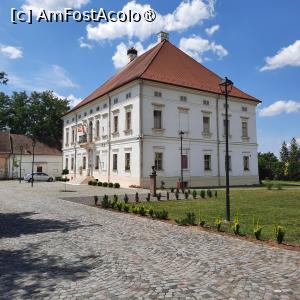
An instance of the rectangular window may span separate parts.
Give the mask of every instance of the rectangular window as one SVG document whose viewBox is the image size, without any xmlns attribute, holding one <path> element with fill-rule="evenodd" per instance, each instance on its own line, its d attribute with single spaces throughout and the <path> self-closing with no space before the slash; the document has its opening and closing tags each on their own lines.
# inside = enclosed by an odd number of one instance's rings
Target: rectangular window
<svg viewBox="0 0 300 300">
<path fill-rule="evenodd" d="M 114 121 L 114 133 L 118 133 L 118 116 L 117 115 L 113 117 L 115 118 L 113 119 Z"/>
<path fill-rule="evenodd" d="M 155 169 L 159 171 L 162 171 L 163 169 L 163 153 L 156 152 L 155 155 Z"/>
<path fill-rule="evenodd" d="M 182 168 L 184 169 L 188 169 L 188 155 L 187 154 L 183 154 L 181 158 L 182 160 Z"/>
<path fill-rule="evenodd" d="M 38 174 L 39 173 L 42 172 L 42 166 L 38 166 L 37 169 Z"/>
<path fill-rule="evenodd" d="M 73 172 L 74 168 L 74 157 L 72 157 L 71 160 L 71 169 Z"/>
<path fill-rule="evenodd" d="M 69 169 L 68 164 L 68 158 L 65 158 L 65 169 Z"/>
<path fill-rule="evenodd" d="M 72 143 L 76 142 L 75 141 L 75 128 L 72 128 Z"/>
<path fill-rule="evenodd" d="M 66 144 L 65 142 L 66 146 L 69 144 L 69 129 L 67 129 L 66 132 Z"/>
<path fill-rule="evenodd" d="M 205 106 L 209 105 L 209 100 L 203 100 L 203 105 L 207 105 Z"/>
<path fill-rule="evenodd" d="M 243 163 L 244 171 L 249 171 L 249 156 L 243 156 Z"/>
<path fill-rule="evenodd" d="M 100 136 L 100 122 L 98 119 L 96 122 L 96 137 L 99 138 Z"/>
<path fill-rule="evenodd" d="M 160 110 L 154 110 L 154 128 L 157 129 L 162 129 L 162 111 Z"/>
<path fill-rule="evenodd" d="M 204 116 L 203 119 L 203 132 L 206 133 L 210 133 L 210 117 Z"/>
<path fill-rule="evenodd" d="M 226 134 L 226 119 L 223 120 L 224 132 L 224 137 Z M 230 135 L 230 120 L 228 120 L 228 135 Z"/>
<path fill-rule="evenodd" d="M 131 97 L 131 92 L 130 92 L 126 94 L 126 99 L 132 98 Z"/>
<path fill-rule="evenodd" d="M 243 112 L 247 112 L 247 107 L 243 106 L 242 105 L 242 110 Z"/>
<path fill-rule="evenodd" d="M 86 158 L 87 157 L 83 156 L 83 165 L 82 167 L 85 171 L 86 167 Z"/>
<path fill-rule="evenodd" d="M 99 169 L 99 165 L 100 161 L 99 155 L 96 155 L 95 160 L 95 169 L 98 170 Z"/>
<path fill-rule="evenodd" d="M 245 121 L 243 121 L 242 124 L 242 137 L 248 137 L 248 123 Z"/>
<path fill-rule="evenodd" d="M 113 154 L 113 171 L 117 171 L 118 159 L 118 155 L 117 154 Z"/>
<path fill-rule="evenodd" d="M 185 96 L 180 96 L 180 101 L 185 102 L 187 102 L 187 97 Z"/>
<path fill-rule="evenodd" d="M 125 153 L 125 171 L 130 171 L 130 166 L 131 168 L 130 163 L 131 165 L 130 158 L 130 153 Z"/>
<path fill-rule="evenodd" d="M 154 96 L 157 97 L 162 97 L 162 93 L 158 91 L 154 91 Z"/>
<path fill-rule="evenodd" d="M 117 104 L 118 102 L 118 98 L 114 98 L 114 101 L 113 99 L 114 104 Z"/>
<path fill-rule="evenodd" d="M 228 160 L 229 170 L 230 172 L 232 170 L 231 165 L 231 156 L 228 156 Z M 226 169 L 226 155 L 225 157 L 225 171 Z"/>
<path fill-rule="evenodd" d="M 206 171 L 210 171 L 211 169 L 211 155 L 204 155 L 204 170 Z"/>
<path fill-rule="evenodd" d="M 126 114 L 126 128 L 125 126 L 126 130 L 131 130 L 131 111 L 127 111 Z"/>
</svg>

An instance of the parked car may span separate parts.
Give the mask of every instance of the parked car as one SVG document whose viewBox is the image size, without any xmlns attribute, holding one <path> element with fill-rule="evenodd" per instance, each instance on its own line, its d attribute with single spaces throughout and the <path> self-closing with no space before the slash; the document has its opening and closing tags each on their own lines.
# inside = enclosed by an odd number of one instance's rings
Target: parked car
<svg viewBox="0 0 300 300">
<path fill-rule="evenodd" d="M 46 181 L 51 182 L 55 179 L 53 177 L 48 175 L 48 174 L 40 172 L 35 172 L 35 173 L 31 173 L 27 174 L 24 178 L 24 180 L 30 182 L 32 181 L 32 176 L 33 178 L 33 181 Z M 33 176 L 31 175 L 33 174 Z"/>
</svg>

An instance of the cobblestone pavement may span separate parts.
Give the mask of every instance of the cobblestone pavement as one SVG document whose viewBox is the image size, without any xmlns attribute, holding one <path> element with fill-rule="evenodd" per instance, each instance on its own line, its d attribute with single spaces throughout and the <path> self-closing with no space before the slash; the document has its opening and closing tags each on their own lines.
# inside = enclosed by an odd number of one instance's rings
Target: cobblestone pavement
<svg viewBox="0 0 300 300">
<path fill-rule="evenodd" d="M 37 184 L 32 191 L 29 185 L 4 182 L 0 183 L 0 299 L 210 299 L 300 299 L 300 253 L 283 250 L 204 232 L 195 232 L 189 229 L 147 219 L 134 215 L 107 211 L 58 199 L 57 185 Z"/>
</svg>

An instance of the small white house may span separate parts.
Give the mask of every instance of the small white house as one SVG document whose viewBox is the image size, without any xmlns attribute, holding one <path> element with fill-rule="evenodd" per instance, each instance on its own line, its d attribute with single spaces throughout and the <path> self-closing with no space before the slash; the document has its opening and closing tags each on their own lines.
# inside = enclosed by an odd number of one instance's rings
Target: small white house
<svg viewBox="0 0 300 300">
<path fill-rule="evenodd" d="M 0 132 L 0 179 L 17 178 L 20 176 L 20 170 L 21 172 L 21 177 L 32 172 L 33 152 L 33 141 L 29 136 L 18 134 L 12 134 L 7 130 Z M 35 141 L 34 150 L 34 172 L 43 172 L 54 177 L 61 176 L 62 172 L 62 155 L 61 151 L 54 147 L 51 147 L 39 141 Z"/>
<path fill-rule="evenodd" d="M 221 78 L 187 55 L 168 41 L 165 34 L 161 34 L 159 44 L 139 57 L 135 49 L 128 49 L 129 64 L 92 93 L 63 117 L 64 124 L 63 133 L 63 157 L 64 167 L 70 170 L 70 179 L 80 182 L 87 178 L 95 178 L 101 181 L 118 182 L 123 186 L 137 185 L 145 187 L 149 186 L 149 177 L 151 166 L 155 165 L 158 176 L 158 184 L 163 180 L 167 186 L 175 186 L 180 176 L 182 159 L 184 180 L 190 187 L 225 185 L 225 138 L 224 131 L 225 109 L 225 99 L 219 88 Z M 229 118 L 230 184 L 235 185 L 252 185 L 258 183 L 257 140 L 256 133 L 256 106 L 260 101 L 233 86 L 229 99 Z M 183 153 L 180 157 L 180 131 L 184 131 L 183 140 Z"/>
</svg>

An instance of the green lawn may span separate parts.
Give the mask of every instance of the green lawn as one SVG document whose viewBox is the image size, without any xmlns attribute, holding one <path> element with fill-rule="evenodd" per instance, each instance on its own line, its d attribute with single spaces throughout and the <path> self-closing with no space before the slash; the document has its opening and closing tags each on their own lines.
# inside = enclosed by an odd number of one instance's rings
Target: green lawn
<svg viewBox="0 0 300 300">
<path fill-rule="evenodd" d="M 300 186 L 300 181 L 288 181 L 278 180 L 274 180 L 266 181 L 268 180 L 264 180 L 262 181 L 263 185 L 266 185 L 267 182 L 269 182 L 273 184 L 275 189 L 278 184 L 280 184 L 282 186 Z"/>
<path fill-rule="evenodd" d="M 239 216 L 241 225 L 241 233 L 246 234 L 253 235 L 253 215 L 255 219 L 259 218 L 259 221 L 263 227 L 262 234 L 262 239 L 273 239 L 273 228 L 275 224 L 279 224 L 285 227 L 286 231 L 285 241 L 295 244 L 300 244 L 300 189 L 268 190 L 264 188 L 260 189 L 249 189 L 239 190 L 235 189 L 231 190 L 231 221 L 237 212 Z M 153 202 L 147 206 L 151 205 L 156 210 L 166 209 L 169 213 L 169 218 L 173 220 L 184 217 L 187 212 L 194 212 L 198 220 L 199 211 L 209 225 L 214 225 L 215 218 L 219 216 L 225 219 L 225 190 L 218 190 L 218 198 L 201 199 Z M 231 226 L 225 224 L 221 226 L 223 230 L 232 232 Z"/>
</svg>

